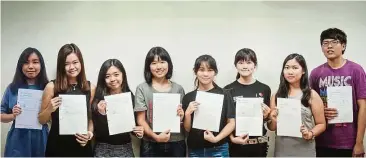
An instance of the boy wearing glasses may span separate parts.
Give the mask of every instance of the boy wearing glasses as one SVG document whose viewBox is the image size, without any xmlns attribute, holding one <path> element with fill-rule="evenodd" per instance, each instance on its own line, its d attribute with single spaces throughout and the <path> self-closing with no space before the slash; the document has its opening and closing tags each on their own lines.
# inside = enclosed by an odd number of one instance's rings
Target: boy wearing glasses
<svg viewBox="0 0 366 158">
<path fill-rule="evenodd" d="M 323 54 L 327 58 L 327 62 L 317 67 L 311 72 L 310 81 L 311 86 L 321 97 L 325 106 L 325 116 L 327 121 L 336 118 L 338 113 L 337 109 L 331 108 L 327 108 L 327 87 L 351 86 L 352 90 L 353 110 L 353 123 L 327 124 L 326 131 L 317 137 L 316 138 L 316 151 L 317 157 L 349 157 L 354 156 L 359 157 L 363 157 L 365 152 L 364 151 L 363 141 L 365 132 L 366 118 L 366 77 L 364 69 L 358 64 L 342 57 L 345 51 L 347 42 L 347 36 L 344 31 L 337 28 L 330 28 L 321 32 L 320 39 Z"/>
</svg>

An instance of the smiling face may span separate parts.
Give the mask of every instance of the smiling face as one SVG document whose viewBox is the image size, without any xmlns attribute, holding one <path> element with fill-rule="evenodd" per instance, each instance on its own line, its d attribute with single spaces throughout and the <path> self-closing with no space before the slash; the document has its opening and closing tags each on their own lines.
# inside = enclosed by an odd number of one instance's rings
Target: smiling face
<svg viewBox="0 0 366 158">
<path fill-rule="evenodd" d="M 81 64 L 79 59 L 75 53 L 73 53 L 69 54 L 66 58 L 65 65 L 65 69 L 67 77 L 72 78 L 76 78 L 79 74 L 81 71 Z"/>
<path fill-rule="evenodd" d="M 237 62 L 236 66 L 237 70 L 240 75 L 241 76 L 246 77 L 250 76 L 254 73 L 255 69 L 255 63 L 250 60 L 245 61 L 243 60 L 239 60 L 241 61 Z"/>
<path fill-rule="evenodd" d="M 215 69 L 210 68 L 207 62 L 201 62 L 201 64 L 196 74 L 198 80 L 200 85 L 207 85 L 212 84 L 213 81 L 216 74 L 217 73 L 213 70 Z"/>
<path fill-rule="evenodd" d="M 115 66 L 111 66 L 108 70 L 105 76 L 105 81 L 107 86 L 110 90 L 111 91 L 117 91 L 121 89 L 121 87 L 123 80 L 123 75 L 121 71 L 116 67 Z"/>
<path fill-rule="evenodd" d="M 165 78 L 166 74 L 167 76 L 168 70 L 168 62 L 160 59 L 158 56 L 155 56 L 153 61 L 151 62 L 150 66 L 150 70 L 152 74 L 153 78 Z"/>
</svg>

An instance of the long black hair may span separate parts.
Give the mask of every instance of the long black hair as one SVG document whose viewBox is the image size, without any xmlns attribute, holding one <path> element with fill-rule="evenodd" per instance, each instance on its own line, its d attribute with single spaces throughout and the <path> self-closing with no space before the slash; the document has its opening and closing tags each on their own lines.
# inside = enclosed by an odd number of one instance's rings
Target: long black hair
<svg viewBox="0 0 366 158">
<path fill-rule="evenodd" d="M 308 70 L 306 62 L 303 56 L 299 54 L 293 53 L 295 54 L 291 54 L 286 57 L 283 63 L 280 79 L 280 82 L 278 90 L 276 93 L 276 101 L 277 103 L 277 98 L 287 98 L 290 88 L 288 81 L 285 79 L 284 74 L 284 69 L 288 61 L 294 59 L 298 62 L 304 72 L 300 80 L 300 87 L 302 91 L 303 95 L 302 96 L 301 103 L 306 107 L 310 106 L 309 105 L 309 101 L 311 97 L 311 90 L 309 84 L 308 74 Z"/>
<path fill-rule="evenodd" d="M 107 59 L 102 65 L 99 72 L 98 78 L 95 95 L 95 98 L 93 102 L 93 106 L 94 110 L 98 108 L 96 107 L 100 100 L 103 100 L 106 95 L 110 94 L 110 91 L 106 84 L 105 79 L 106 74 L 110 67 L 114 66 L 122 72 L 122 80 L 121 91 L 124 92 L 131 92 L 130 88 L 129 87 L 127 79 L 127 75 L 124 67 L 122 63 L 117 59 Z"/>
<path fill-rule="evenodd" d="M 23 51 L 19 57 L 16 68 L 12 83 L 10 85 L 10 89 L 13 94 L 16 94 L 18 91 L 18 89 L 24 87 L 24 88 L 28 85 L 27 81 L 27 77 L 25 75 L 22 70 L 24 63 L 25 65 L 28 61 L 29 56 L 34 53 L 38 56 L 40 64 L 40 71 L 35 80 L 35 84 L 39 89 L 43 90 L 48 82 L 49 82 L 47 75 L 46 69 L 43 57 L 39 50 L 35 48 L 29 47 L 24 50 Z"/>
</svg>

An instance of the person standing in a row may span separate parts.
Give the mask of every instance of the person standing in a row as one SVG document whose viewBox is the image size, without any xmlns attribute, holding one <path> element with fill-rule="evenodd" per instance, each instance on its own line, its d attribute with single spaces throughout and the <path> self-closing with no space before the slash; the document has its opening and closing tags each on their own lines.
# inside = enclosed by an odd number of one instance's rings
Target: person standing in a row
<svg viewBox="0 0 366 158">
<path fill-rule="evenodd" d="M 14 76 L 13 80 L 6 89 L 1 102 L 1 123 L 8 123 L 13 121 L 7 136 L 4 155 L 6 157 L 44 157 L 48 134 L 48 125 L 46 124 L 42 125 L 42 130 L 35 129 L 15 128 L 16 117 L 20 115 L 23 110 L 17 102 L 18 95 L 18 91 L 20 88 L 24 89 L 28 89 L 43 90 L 46 85 L 48 81 L 44 60 L 40 52 L 35 48 L 28 47 L 24 50 L 19 57 Z"/>
<path fill-rule="evenodd" d="M 183 108 L 185 112 L 184 123 L 184 127 L 188 135 L 187 139 L 188 151 L 188 157 L 229 157 L 229 136 L 235 128 L 235 108 L 232 102 L 232 98 L 229 92 L 221 88 L 214 82 L 214 78 L 217 74 L 218 70 L 215 59 L 209 55 L 203 55 L 198 57 L 195 62 L 193 70 L 196 76 L 195 85 L 196 85 L 196 89 L 186 94 L 183 99 Z M 212 132 L 207 130 L 203 130 L 192 128 L 194 117 L 194 111 L 199 110 L 200 103 L 195 101 L 197 91 L 206 91 L 204 92 L 219 94 L 224 95 L 224 99 L 222 105 L 221 115 L 219 128 L 219 132 Z"/>
<path fill-rule="evenodd" d="M 353 122 L 349 123 L 327 124 L 327 128 L 324 133 L 316 137 L 316 147 L 317 157 L 364 157 L 365 154 L 363 141 L 364 139 L 366 124 L 366 75 L 364 69 L 358 64 L 350 60 L 343 57 L 347 44 L 347 36 L 345 32 L 337 28 L 330 28 L 323 31 L 320 36 L 320 42 L 322 51 L 327 60 L 327 62 L 315 68 L 310 75 L 310 85 L 321 97 L 325 105 L 325 116 L 327 120 L 331 120 L 337 117 L 338 112 L 337 109 L 331 108 L 328 107 L 327 98 L 327 87 L 350 86 L 352 89 L 352 96 Z"/>
<path fill-rule="evenodd" d="M 138 125 L 143 126 L 145 133 L 144 139 L 142 140 L 140 152 L 142 157 L 184 157 L 186 153 L 185 135 L 183 127 L 181 127 L 181 133 L 170 133 L 169 128 L 166 132 L 156 133 L 153 132 L 154 125 L 153 118 L 153 93 L 179 93 L 182 99 L 185 93 L 182 86 L 170 80 L 173 74 L 173 66 L 171 58 L 168 52 L 163 47 L 152 47 L 145 57 L 144 77 L 146 82 L 142 83 L 137 87 L 135 95 L 135 110 L 137 113 L 137 121 Z M 179 115 L 182 121 L 184 114 L 181 105 L 170 105 L 177 107 L 177 115 Z"/>
<path fill-rule="evenodd" d="M 92 112 L 94 128 L 95 138 L 96 142 L 94 150 L 94 156 L 99 157 L 134 157 L 131 140 L 130 133 L 123 133 L 114 135 L 110 135 L 108 123 L 107 118 L 106 108 L 108 105 L 104 99 L 105 96 L 127 92 L 131 92 L 131 99 L 134 104 L 134 96 L 131 91 L 129 87 L 127 79 L 127 75 L 124 67 L 121 62 L 117 59 L 107 59 L 102 65 L 99 72 L 97 85 L 95 95 L 92 106 Z M 136 126 L 133 130 L 134 135 L 142 139 L 143 134 L 143 130 L 142 126 Z M 118 106 L 124 106 L 123 104 Z"/>
<path fill-rule="evenodd" d="M 45 124 L 51 120 L 51 129 L 48 138 L 45 155 L 47 157 L 93 157 L 91 142 L 90 141 L 93 137 L 93 130 L 94 132 L 93 123 L 91 117 L 91 108 L 90 104 L 94 98 L 95 86 L 90 83 L 86 78 L 83 58 L 80 49 L 73 43 L 62 46 L 58 54 L 57 63 L 56 79 L 46 85 L 43 96 L 40 115 L 39 113 L 39 120 L 41 124 Z M 59 135 L 59 107 L 62 101 L 58 94 L 81 95 L 86 95 L 86 105 L 73 105 L 76 106 L 86 106 L 88 115 L 88 130 L 87 134 L 83 134 L 75 133 L 75 135 Z"/>
<path fill-rule="evenodd" d="M 244 98 L 248 97 L 253 98 L 263 98 L 262 106 L 264 123 L 268 120 L 268 118 L 270 111 L 269 105 L 270 103 L 271 90 L 269 86 L 255 79 L 253 75 L 257 68 L 258 63 L 256 53 L 251 49 L 247 48 L 243 48 L 236 53 L 235 57 L 234 64 L 238 72 L 235 81 L 228 85 L 223 88 L 230 90 L 234 103 L 234 107 L 237 98 Z M 266 135 L 267 131 L 263 123 L 263 136 L 259 137 L 253 136 L 248 137 L 247 135 L 236 137 L 234 136 L 235 130 L 230 136 L 231 142 L 229 146 L 230 152 L 230 157 L 266 157 L 268 149 L 268 138 Z"/>
<path fill-rule="evenodd" d="M 279 87 L 276 93 L 271 98 L 271 109 L 270 120 L 268 123 L 268 128 L 273 131 L 277 131 L 277 115 L 282 112 L 277 110 L 277 104 L 278 98 L 284 98 L 297 99 L 301 101 L 301 118 L 302 126 L 297 128 L 302 134 L 302 138 L 282 136 L 276 136 L 275 141 L 275 151 L 274 155 L 277 157 L 293 157 L 297 156 L 304 157 L 316 157 L 315 140 L 313 139 L 325 130 L 325 121 L 323 104 L 319 95 L 314 90 L 310 89 L 308 77 L 308 71 L 306 62 L 302 55 L 296 54 L 291 54 L 286 57 L 283 63 L 280 79 Z"/>
</svg>

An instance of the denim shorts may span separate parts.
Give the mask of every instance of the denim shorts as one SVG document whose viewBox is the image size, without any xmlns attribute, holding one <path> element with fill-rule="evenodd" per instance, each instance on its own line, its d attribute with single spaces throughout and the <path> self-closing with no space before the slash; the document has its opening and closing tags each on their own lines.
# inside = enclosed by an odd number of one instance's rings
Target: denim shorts
<svg viewBox="0 0 366 158">
<path fill-rule="evenodd" d="M 209 148 L 195 149 L 188 149 L 188 153 L 189 157 L 229 157 L 229 150 L 228 143 L 224 143 L 226 144 L 222 144 L 222 145 Z"/>
<path fill-rule="evenodd" d="M 140 148 L 140 156 L 143 157 L 186 157 L 186 144 L 184 140 L 175 142 L 160 143 L 143 140 L 141 145 Z"/>
</svg>

